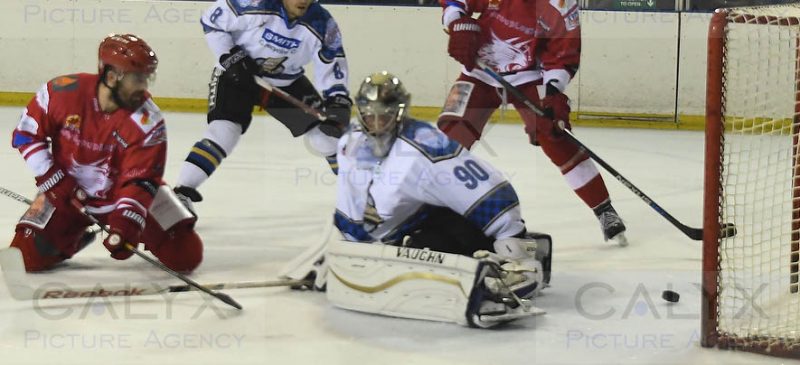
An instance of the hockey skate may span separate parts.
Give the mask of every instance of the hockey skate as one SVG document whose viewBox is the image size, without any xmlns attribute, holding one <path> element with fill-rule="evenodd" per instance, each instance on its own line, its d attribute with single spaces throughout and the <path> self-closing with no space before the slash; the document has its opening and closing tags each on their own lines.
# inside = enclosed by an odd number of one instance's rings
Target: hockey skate
<svg viewBox="0 0 800 365">
<path fill-rule="evenodd" d="M 203 200 L 202 195 L 195 189 L 190 187 L 184 186 L 178 186 L 173 189 L 176 195 L 180 201 L 189 211 L 197 219 L 197 215 L 193 205 L 194 202 L 199 202 Z"/>
<path fill-rule="evenodd" d="M 621 246 L 627 246 L 628 242 L 625 236 L 626 227 L 616 211 L 610 203 L 605 203 L 596 209 L 595 211 L 603 232 L 605 241 L 609 241 L 610 240 L 615 242 Z"/>
</svg>

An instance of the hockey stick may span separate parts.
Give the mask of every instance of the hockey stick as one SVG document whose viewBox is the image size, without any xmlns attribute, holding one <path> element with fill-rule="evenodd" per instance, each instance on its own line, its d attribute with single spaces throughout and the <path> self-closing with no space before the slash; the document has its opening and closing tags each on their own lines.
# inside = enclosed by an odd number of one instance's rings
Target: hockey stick
<svg viewBox="0 0 800 365">
<path fill-rule="evenodd" d="M 327 116 L 322 113 L 317 109 L 304 103 L 286 92 L 272 85 L 260 77 L 254 75 L 254 79 L 257 84 L 268 92 L 275 94 L 279 97 L 302 110 L 306 113 L 316 118 L 320 121 L 324 121 L 327 120 Z"/>
<path fill-rule="evenodd" d="M 703 229 L 690 227 L 680 222 L 670 214 L 627 179 L 607 163 L 584 144 L 569 130 L 565 128 L 563 121 L 559 121 L 558 126 L 564 132 L 568 139 L 579 146 L 594 160 L 610 173 L 627 188 L 682 232 L 688 237 L 694 240 L 703 240 Z M 545 116 L 544 112 L 540 109 L 526 96 L 518 89 L 493 70 L 481 62 L 478 62 L 478 66 L 487 74 L 498 82 L 515 97 L 524 104 L 532 111 L 539 116 Z M 726 223 L 721 226 L 720 236 L 722 238 L 735 236 L 736 232 L 735 225 L 731 223 Z"/>
<path fill-rule="evenodd" d="M 81 297 L 141 296 L 156 295 L 196 291 L 194 287 L 187 285 L 159 286 L 155 284 L 137 285 L 127 284 L 105 285 L 99 284 L 92 286 L 74 287 L 63 284 L 55 284 L 51 283 L 35 288 L 26 283 L 24 264 L 20 249 L 11 247 L 0 250 L 0 264 L 6 284 L 12 297 L 17 300 L 63 299 Z M 270 281 L 206 284 L 202 286 L 215 290 L 228 289 L 256 288 L 290 286 L 308 286 L 308 282 L 301 280 L 276 280 Z"/>
<path fill-rule="evenodd" d="M 243 307 L 229 296 L 223 293 L 213 291 L 197 283 L 188 277 L 173 270 L 161 263 L 151 258 L 129 243 L 124 245 L 135 254 L 151 264 L 173 276 L 198 290 L 202 291 L 241 311 Z M 21 202 L 31 204 L 31 200 L 21 195 L 7 189 L 0 187 L 0 193 Z M 108 229 L 101 224 L 92 214 L 86 211 L 85 207 L 80 208 L 81 213 L 102 230 L 108 234 L 111 234 Z M 24 273 L 24 264 L 23 271 Z"/>
</svg>

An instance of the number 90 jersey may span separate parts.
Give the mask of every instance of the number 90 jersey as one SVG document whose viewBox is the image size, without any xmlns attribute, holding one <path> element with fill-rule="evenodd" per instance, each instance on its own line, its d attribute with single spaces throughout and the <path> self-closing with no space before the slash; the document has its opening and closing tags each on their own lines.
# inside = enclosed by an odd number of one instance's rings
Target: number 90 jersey
<svg viewBox="0 0 800 365">
<path fill-rule="evenodd" d="M 373 158 L 369 138 L 356 127 L 340 140 L 337 153 L 339 167 L 335 224 L 349 241 L 396 243 L 425 220 L 432 206 L 446 207 L 460 214 L 491 238 L 506 238 L 522 232 L 525 226 L 521 218 L 518 198 L 512 186 L 497 169 L 475 156 L 428 123 L 408 119 L 384 159 Z"/>
</svg>

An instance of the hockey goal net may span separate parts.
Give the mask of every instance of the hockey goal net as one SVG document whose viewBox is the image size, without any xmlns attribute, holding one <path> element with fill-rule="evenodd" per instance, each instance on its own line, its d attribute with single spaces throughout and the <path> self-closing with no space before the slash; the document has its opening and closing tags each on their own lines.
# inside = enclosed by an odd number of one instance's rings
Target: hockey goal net
<svg viewBox="0 0 800 365">
<path fill-rule="evenodd" d="M 800 145 L 797 140 L 800 129 L 800 37 L 800 4 L 716 10 L 709 29 L 707 75 L 703 277 L 702 328 L 702 345 L 766 353 L 777 356 L 800 357 L 800 296 L 798 292 L 798 242 L 800 238 Z M 738 232 L 731 237 L 722 237 L 719 227 L 732 222 Z"/>
</svg>

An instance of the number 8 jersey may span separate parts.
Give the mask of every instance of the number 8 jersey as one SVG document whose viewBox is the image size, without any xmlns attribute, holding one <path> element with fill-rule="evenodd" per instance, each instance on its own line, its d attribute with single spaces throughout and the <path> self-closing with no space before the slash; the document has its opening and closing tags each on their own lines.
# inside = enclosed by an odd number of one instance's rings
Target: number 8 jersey
<svg viewBox="0 0 800 365">
<path fill-rule="evenodd" d="M 340 140 L 337 152 L 339 167 L 335 224 L 349 241 L 396 243 L 424 221 L 433 206 L 446 207 L 463 216 L 487 235 L 496 239 L 509 237 L 525 230 L 521 217 L 518 198 L 512 186 L 497 169 L 475 156 L 428 123 L 408 119 L 386 156 L 380 159 L 373 156 L 369 138 L 356 127 Z"/>
</svg>

